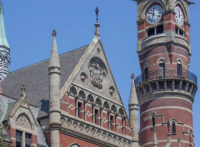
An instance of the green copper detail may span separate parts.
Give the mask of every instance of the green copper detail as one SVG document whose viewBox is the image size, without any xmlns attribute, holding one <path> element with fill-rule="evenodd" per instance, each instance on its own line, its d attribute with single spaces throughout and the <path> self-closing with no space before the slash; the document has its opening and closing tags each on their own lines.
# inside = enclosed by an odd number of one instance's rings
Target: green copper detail
<svg viewBox="0 0 200 147">
<path fill-rule="evenodd" d="M 3 8 L 1 0 L 0 3 L 0 46 L 4 46 L 5 47 L 10 48 L 9 45 L 8 41 L 7 40 L 5 29 L 4 19 L 3 12 Z"/>
</svg>

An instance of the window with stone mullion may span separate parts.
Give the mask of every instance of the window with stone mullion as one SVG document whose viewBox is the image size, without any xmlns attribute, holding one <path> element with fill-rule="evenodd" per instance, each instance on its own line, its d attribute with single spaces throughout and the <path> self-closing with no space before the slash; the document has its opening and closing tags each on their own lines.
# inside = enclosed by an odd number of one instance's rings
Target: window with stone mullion
<svg viewBox="0 0 200 147">
<path fill-rule="evenodd" d="M 31 135 L 26 133 L 25 136 L 25 142 L 26 146 L 24 147 L 30 147 L 31 145 Z"/>
<path fill-rule="evenodd" d="M 23 132 L 19 131 L 16 131 L 16 147 L 21 147 L 22 141 L 22 136 Z"/>
</svg>

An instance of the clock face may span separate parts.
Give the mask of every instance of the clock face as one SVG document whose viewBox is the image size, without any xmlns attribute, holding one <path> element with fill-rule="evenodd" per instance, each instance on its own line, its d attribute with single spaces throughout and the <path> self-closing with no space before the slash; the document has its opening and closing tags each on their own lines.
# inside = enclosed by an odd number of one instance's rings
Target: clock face
<svg viewBox="0 0 200 147">
<path fill-rule="evenodd" d="M 179 6 L 176 6 L 175 9 L 175 18 L 177 23 L 181 26 L 182 26 L 184 21 L 184 17 L 181 9 Z"/>
<path fill-rule="evenodd" d="M 153 5 L 148 11 L 146 15 L 147 22 L 150 24 L 155 24 L 159 22 L 161 20 L 162 16 L 162 7 L 158 5 Z"/>
</svg>

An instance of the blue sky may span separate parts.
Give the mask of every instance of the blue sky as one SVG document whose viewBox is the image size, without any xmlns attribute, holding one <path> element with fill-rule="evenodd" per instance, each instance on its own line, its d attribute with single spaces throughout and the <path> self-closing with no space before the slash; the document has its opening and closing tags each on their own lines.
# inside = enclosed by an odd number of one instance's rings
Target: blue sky
<svg viewBox="0 0 200 147">
<path fill-rule="evenodd" d="M 117 85 L 126 108 L 128 102 L 131 82 L 130 78 L 131 72 L 138 76 L 140 73 L 140 69 L 137 54 L 137 26 L 136 28 L 137 10 L 136 3 L 130 0 L 60 0 L 36 0 L 32 1 L 24 0 L 13 0 L 9 1 L 4 1 L 4 12 L 7 36 L 11 49 L 11 63 L 10 70 L 12 71 L 39 61 L 49 58 L 52 41 L 51 31 L 56 28 L 57 34 L 57 41 L 59 49 L 59 53 L 63 53 L 76 48 L 89 44 L 94 36 L 94 30 L 95 16 L 94 9 L 98 6 L 100 10 L 101 35 L 101 39 Z M 199 30 L 200 22 L 200 1 L 196 1 L 196 4 L 191 6 L 190 12 L 192 56 L 191 58 L 190 71 L 194 72 L 199 78 L 200 72 L 199 59 L 200 51 L 199 42 L 200 28 Z M 199 98 L 200 92 L 198 91 L 196 95 L 193 107 L 194 115 L 194 128 L 195 142 L 196 146 L 200 147 L 200 110 L 199 106 L 200 102 Z"/>
</svg>

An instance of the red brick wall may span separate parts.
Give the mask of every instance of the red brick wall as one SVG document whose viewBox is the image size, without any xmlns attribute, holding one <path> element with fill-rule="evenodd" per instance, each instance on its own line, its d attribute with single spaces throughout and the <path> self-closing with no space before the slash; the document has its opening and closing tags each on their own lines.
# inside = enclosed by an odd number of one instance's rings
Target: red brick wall
<svg viewBox="0 0 200 147">
<path fill-rule="evenodd" d="M 71 110 L 72 109 L 68 107 L 72 105 L 74 106 L 72 107 L 76 107 L 74 98 L 70 96 L 66 96 L 68 95 L 66 93 L 63 98 L 61 100 L 61 110 L 62 110 L 69 113 L 69 114 L 73 116 L 76 116 L 76 111 L 75 109 Z M 108 115 L 108 111 L 104 109 L 101 116 L 105 118 L 105 123 L 103 120 L 103 128 L 108 129 L 108 119 L 109 121 Z M 83 120 L 93 123 L 93 116 L 91 115 L 88 116 L 86 113 L 86 118 L 85 120 L 84 113 L 84 103 L 82 103 L 82 115 L 81 115 Z M 127 119 L 126 122 L 126 135 L 131 136 L 132 136 L 132 132 L 129 124 Z M 86 103 L 86 112 L 90 111 L 90 114 L 93 114 L 93 108 L 92 104 L 88 103 Z M 118 132 L 119 134 L 123 134 L 123 133 L 120 128 L 122 128 L 122 124 L 120 120 L 122 120 L 122 116 L 118 116 L 119 122 L 118 120 L 119 125 L 118 128 Z M 115 124 L 116 123 L 115 116 L 112 112 L 113 118 L 113 131 L 116 132 L 117 132 Z M 99 107 L 95 107 L 98 109 L 98 124 L 100 127 L 100 109 Z M 94 125 L 96 125 L 95 123 Z M 69 109 L 69 112 L 68 111 Z"/>
<path fill-rule="evenodd" d="M 176 133 L 175 135 L 171 135 L 171 139 L 173 140 L 177 140 L 179 138 L 183 139 L 181 140 L 183 141 L 193 143 L 193 138 L 191 137 L 187 134 L 183 134 L 183 132 L 187 132 L 191 129 L 193 128 L 193 122 L 192 107 L 192 103 L 187 100 L 179 98 L 174 98 L 172 97 L 168 98 L 162 98 L 150 101 L 145 103 L 141 105 L 140 120 L 140 128 L 141 126 L 140 133 L 141 145 L 145 144 L 150 143 L 153 141 L 153 129 L 151 116 L 152 112 L 156 113 L 157 117 L 155 122 L 156 126 L 156 130 L 158 142 L 161 141 L 165 140 L 165 145 L 168 137 L 168 128 L 167 124 L 163 124 L 163 123 L 167 123 L 169 120 L 176 119 L 178 123 L 176 126 Z M 170 126 L 169 129 L 169 133 L 172 133 L 172 126 Z M 182 143 L 182 146 L 186 146 L 189 144 L 185 143 Z M 159 143 L 159 147 L 163 144 Z"/>
<path fill-rule="evenodd" d="M 79 144 L 81 147 L 100 147 L 100 146 L 90 143 L 86 141 L 81 140 L 67 135 L 61 133 L 60 136 L 60 143 L 61 143 L 60 147 L 67 147 L 75 143 Z"/>
</svg>

